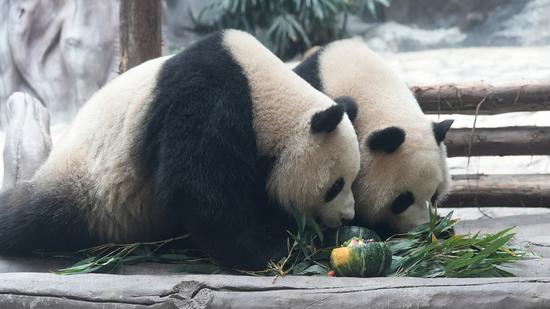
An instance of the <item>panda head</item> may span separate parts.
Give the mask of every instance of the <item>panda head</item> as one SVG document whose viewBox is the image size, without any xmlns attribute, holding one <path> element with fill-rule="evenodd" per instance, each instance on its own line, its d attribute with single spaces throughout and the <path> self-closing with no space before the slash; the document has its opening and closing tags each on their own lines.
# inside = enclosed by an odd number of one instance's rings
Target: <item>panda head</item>
<svg viewBox="0 0 550 309">
<path fill-rule="evenodd" d="M 311 215 L 330 227 L 336 227 L 346 220 L 353 220 L 355 213 L 354 209 L 355 204 L 351 189 L 352 184 L 359 171 L 359 148 L 356 134 L 346 112 L 346 106 L 340 104 L 329 106 L 324 109 L 315 108 L 309 111 L 300 119 L 281 150 L 268 180 L 268 191 L 281 205 L 298 207 L 300 211 Z"/>
<path fill-rule="evenodd" d="M 362 152 L 361 163 L 364 167 L 354 186 L 359 216 L 365 223 L 388 234 L 403 233 L 418 225 L 429 221 L 429 214 L 427 208 L 427 201 L 436 204 L 444 198 L 450 187 L 450 178 L 446 162 L 446 149 L 443 141 L 453 121 L 447 120 L 437 123 L 430 123 L 426 121 L 408 124 L 406 128 L 395 126 L 390 126 L 371 131 L 362 141 Z"/>
<path fill-rule="evenodd" d="M 426 208 L 426 201 L 440 202 L 449 189 L 450 179 L 446 162 L 446 149 L 442 142 L 452 121 L 434 124 L 424 115 L 418 103 L 403 79 L 378 55 L 372 51 L 363 40 L 347 39 L 331 43 L 307 58 L 294 69 L 301 77 L 336 101 L 346 98 L 355 101 L 357 106 L 353 123 L 360 143 L 361 161 L 361 169 L 357 178 L 353 185 L 353 192 L 356 202 L 356 223 L 390 233 L 403 232 L 428 220 L 429 214 Z"/>
</svg>

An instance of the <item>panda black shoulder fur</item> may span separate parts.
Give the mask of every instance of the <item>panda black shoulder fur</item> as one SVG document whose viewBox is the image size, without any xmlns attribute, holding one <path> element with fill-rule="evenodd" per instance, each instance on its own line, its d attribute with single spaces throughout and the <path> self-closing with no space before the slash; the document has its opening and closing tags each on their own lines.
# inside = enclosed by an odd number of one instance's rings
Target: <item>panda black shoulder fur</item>
<svg viewBox="0 0 550 309">
<path fill-rule="evenodd" d="M 301 77 L 336 101 L 358 108 L 351 113 L 355 117 L 353 121 L 360 145 L 361 159 L 361 170 L 353 186 L 353 191 L 356 201 L 356 221 L 376 229 L 383 234 L 404 232 L 415 226 L 428 220 L 426 201 L 436 202 L 444 197 L 450 186 L 450 178 L 446 161 L 446 149 L 443 140 L 453 121 L 447 120 L 434 124 L 424 115 L 415 98 L 407 86 L 395 72 L 377 55 L 368 48 L 366 43 L 352 39 L 332 42 L 306 59 L 294 69 Z"/>
<path fill-rule="evenodd" d="M 189 231 L 198 246 L 227 265 L 249 268 L 263 267 L 269 259 L 286 254 L 285 219 L 291 206 L 318 217 L 328 226 L 338 226 L 342 220 L 354 218 L 353 198 L 350 187 L 359 170 L 359 152 L 356 134 L 343 108 L 316 90 L 290 70 L 252 36 L 236 30 L 228 30 L 211 35 L 175 56 L 151 60 L 126 72 L 101 89 L 82 108 L 69 130 L 31 181 L 0 195 L 0 254 L 24 254 L 37 250 L 67 250 L 107 242 L 129 242 L 165 238 Z"/>
</svg>

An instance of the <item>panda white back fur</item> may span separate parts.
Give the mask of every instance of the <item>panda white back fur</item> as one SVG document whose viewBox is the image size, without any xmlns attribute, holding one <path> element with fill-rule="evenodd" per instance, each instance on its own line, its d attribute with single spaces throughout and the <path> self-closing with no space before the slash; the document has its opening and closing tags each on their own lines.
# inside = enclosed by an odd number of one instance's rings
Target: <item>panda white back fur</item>
<svg viewBox="0 0 550 309">
<path fill-rule="evenodd" d="M 288 213 L 290 205 L 318 217 L 328 225 L 335 226 L 354 217 L 354 201 L 350 187 L 359 170 L 359 152 L 356 135 L 343 107 L 316 90 L 300 78 L 250 35 L 236 30 L 228 30 L 211 35 L 179 54 L 149 61 L 124 73 L 96 93 L 79 112 L 73 124 L 32 180 L 0 195 L 0 253 L 23 254 L 38 250 L 66 250 L 107 242 L 129 242 L 163 238 L 189 232 L 197 245 L 224 264 L 248 268 L 263 267 L 268 260 L 286 255 L 286 229 L 292 221 Z"/>
<path fill-rule="evenodd" d="M 356 221 L 386 233 L 404 232 L 415 226 L 428 220 L 426 201 L 436 202 L 442 199 L 449 190 L 450 178 L 446 161 L 446 149 L 443 140 L 453 120 L 449 120 L 434 124 L 424 115 L 415 98 L 407 86 L 391 68 L 363 42 L 351 39 L 332 42 L 308 58 L 295 68 L 296 72 L 314 86 L 338 102 L 356 104 L 358 108 L 355 119 L 352 119 L 358 136 L 361 155 L 361 170 L 353 186 L 353 191 L 356 201 Z"/>
</svg>

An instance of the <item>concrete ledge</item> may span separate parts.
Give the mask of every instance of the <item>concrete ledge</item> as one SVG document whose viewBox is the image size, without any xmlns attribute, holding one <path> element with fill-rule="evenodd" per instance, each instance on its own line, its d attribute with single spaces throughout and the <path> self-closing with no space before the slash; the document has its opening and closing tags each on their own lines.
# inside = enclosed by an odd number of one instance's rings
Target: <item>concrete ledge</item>
<svg viewBox="0 0 550 309">
<path fill-rule="evenodd" d="M 29 273 L 0 274 L 0 307 L 5 308 L 130 308 L 336 308 L 490 308 L 550 308 L 550 278 L 436 279 L 400 278 L 370 278 L 286 277 L 277 279 L 262 277 L 207 275 L 156 276 L 146 275 L 127 276 L 95 274 L 69 276 Z"/>
<path fill-rule="evenodd" d="M 0 257 L 0 308 L 196 308 L 409 308 L 550 308 L 550 258 L 521 261 L 508 270 L 522 277 L 508 278 L 442 279 L 400 278 L 342 278 L 290 276 L 283 278 L 219 275 L 188 275 L 171 272 L 175 265 L 144 263 L 124 267 L 127 276 L 99 274 L 64 276 L 46 273 L 70 265 L 71 261 L 55 259 Z M 528 240 L 533 243 L 533 249 L 544 256 L 550 254 L 550 238 L 547 233 L 550 228 L 550 214 L 534 214 L 462 221 L 457 228 L 457 233 L 477 232 L 494 232 L 508 226 L 517 225 L 517 241 L 522 242 Z"/>
</svg>

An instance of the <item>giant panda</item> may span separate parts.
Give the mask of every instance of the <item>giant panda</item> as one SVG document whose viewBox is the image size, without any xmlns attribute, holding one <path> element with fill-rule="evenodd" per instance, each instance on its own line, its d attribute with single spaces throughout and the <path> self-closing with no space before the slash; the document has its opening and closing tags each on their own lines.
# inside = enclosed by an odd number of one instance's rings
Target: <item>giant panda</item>
<svg viewBox="0 0 550 309">
<path fill-rule="evenodd" d="M 75 249 L 106 242 L 132 242 L 166 238 L 188 232 L 198 247 L 225 265 L 248 269 L 265 267 L 268 260 L 287 255 L 286 238 L 291 207 L 318 218 L 328 226 L 336 226 L 354 217 L 354 200 L 350 187 L 359 170 L 359 148 L 356 135 L 345 109 L 309 85 L 250 35 L 236 30 L 225 30 L 208 36 L 179 54 L 151 60 L 129 70 L 102 88 L 83 106 L 65 135 L 31 180 L 0 194 L 0 254 L 25 254 L 35 251 L 54 251 Z"/>
<path fill-rule="evenodd" d="M 315 87 L 342 104 L 348 104 L 359 107 L 354 113 L 354 124 L 360 145 L 361 159 L 361 170 L 352 188 L 356 201 L 356 215 L 355 222 L 371 227 L 386 235 L 405 232 L 429 219 L 429 213 L 426 209 L 426 201 L 436 203 L 444 198 L 450 187 L 450 178 L 446 160 L 446 148 L 443 141 L 453 121 L 432 122 L 424 115 L 415 98 L 407 86 L 401 79 L 380 57 L 370 50 L 364 42 L 352 39 L 346 39 L 331 43 L 317 51 L 294 68 L 295 72 Z"/>
</svg>

